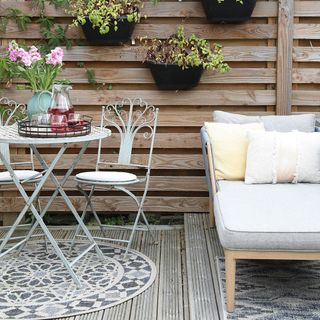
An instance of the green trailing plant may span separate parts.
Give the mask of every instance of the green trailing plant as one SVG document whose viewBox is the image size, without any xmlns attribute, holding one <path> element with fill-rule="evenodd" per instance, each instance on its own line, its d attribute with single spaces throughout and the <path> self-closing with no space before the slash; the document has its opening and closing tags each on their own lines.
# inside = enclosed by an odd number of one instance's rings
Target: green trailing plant
<svg viewBox="0 0 320 320">
<path fill-rule="evenodd" d="M 68 25 L 64 27 L 58 26 L 54 28 L 44 28 L 44 27 L 40 29 L 41 34 L 44 36 L 47 41 L 43 46 L 44 50 L 48 51 L 52 48 L 59 46 L 66 46 L 67 49 L 70 49 L 72 46 L 72 42 L 71 40 L 67 38 L 66 34 L 68 30 L 69 26 Z"/>
<path fill-rule="evenodd" d="M 63 9 L 67 9 L 69 6 L 69 0 L 32 0 L 32 5 L 33 7 L 38 9 L 40 12 L 44 13 L 45 8 L 45 4 L 47 3 L 55 6 L 56 9 L 62 8 Z"/>
<path fill-rule="evenodd" d="M 88 83 L 96 87 L 97 90 L 102 90 L 106 89 L 108 90 L 112 90 L 112 84 L 100 83 L 97 82 L 96 77 L 95 70 L 93 69 L 86 69 L 86 75 Z"/>
<path fill-rule="evenodd" d="M 86 73 L 87 79 L 89 84 L 96 85 L 97 85 L 97 81 L 95 79 L 95 71 L 92 69 L 86 69 Z"/>
<path fill-rule="evenodd" d="M 77 26 L 86 24 L 88 18 L 91 23 L 93 27 L 99 29 L 100 34 L 107 34 L 112 29 L 117 32 L 118 29 L 118 19 L 121 17 L 126 17 L 129 22 L 133 22 L 138 23 L 140 20 L 139 6 L 141 6 L 142 2 L 141 0 L 111 0 L 107 1 L 99 0 L 70 0 L 70 8 L 69 12 L 75 17 L 73 21 L 73 25 Z"/>
<path fill-rule="evenodd" d="M 31 19 L 30 17 L 26 15 L 22 15 L 22 13 L 19 9 L 13 8 L 8 8 L 5 13 L 6 13 L 6 16 L 4 16 L 0 17 L 0 29 L 1 33 L 6 31 L 9 20 L 11 20 L 15 22 L 18 27 L 19 30 L 22 31 L 26 30 L 29 23 L 31 23 Z"/>
<path fill-rule="evenodd" d="M 183 69 L 187 69 L 191 67 L 198 67 L 200 66 L 207 70 L 216 70 L 222 73 L 229 71 L 230 67 L 224 61 L 224 56 L 222 52 L 222 46 L 219 44 L 214 44 L 212 48 L 207 40 L 200 38 L 193 34 L 189 38 L 185 35 L 183 26 L 179 26 L 176 33 L 165 40 L 157 40 L 159 39 L 152 40 L 152 45 L 148 48 L 145 61 L 153 63 L 166 64 L 175 64 L 179 66 Z"/>
<path fill-rule="evenodd" d="M 32 0 L 32 4 L 33 8 L 39 11 L 39 18 L 34 22 L 40 25 L 40 32 L 43 37 L 45 41 L 42 46 L 42 50 L 48 52 L 57 46 L 66 46 L 67 48 L 71 48 L 72 44 L 71 40 L 67 38 L 66 34 L 68 30 L 69 26 L 64 27 L 60 26 L 55 26 L 55 18 L 51 17 L 47 17 L 45 13 L 45 7 L 46 3 L 53 5 L 57 8 L 61 8 L 65 10 L 69 7 L 69 0 Z M 9 21 L 14 21 L 18 27 L 18 29 L 22 31 L 26 30 L 28 26 L 32 21 L 31 17 L 22 13 L 19 9 L 13 8 L 7 8 L 4 16 L 0 17 L 0 32 L 5 32 Z"/>
<path fill-rule="evenodd" d="M 66 37 L 67 32 L 69 28 L 69 25 L 63 27 L 59 25 L 55 27 L 55 18 L 46 16 L 45 11 L 45 4 L 48 3 L 53 5 L 57 8 L 61 8 L 65 10 L 69 7 L 69 0 L 48 0 L 50 1 L 42 0 L 33 0 L 32 3 L 34 8 L 38 9 L 40 13 L 40 18 L 36 21 L 40 26 L 40 32 L 46 41 L 42 46 L 42 50 L 49 52 L 53 48 L 57 46 L 66 46 L 67 49 L 70 49 L 72 46 L 72 41 Z"/>
</svg>

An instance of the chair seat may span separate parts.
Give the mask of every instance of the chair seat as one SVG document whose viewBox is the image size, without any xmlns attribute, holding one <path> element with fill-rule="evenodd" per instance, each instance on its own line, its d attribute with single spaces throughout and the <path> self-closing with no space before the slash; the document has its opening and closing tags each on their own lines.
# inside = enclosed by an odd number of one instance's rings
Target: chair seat
<svg viewBox="0 0 320 320">
<path fill-rule="evenodd" d="M 35 180 L 41 177 L 42 175 L 40 172 L 32 170 L 14 170 L 14 172 L 19 180 L 21 181 L 23 180 L 27 180 L 33 177 L 32 181 L 33 180 Z M 3 182 L 13 182 L 9 172 L 7 171 L 3 172 L 0 172 L 0 183 Z"/>
<path fill-rule="evenodd" d="M 86 172 L 80 173 L 76 175 L 76 179 L 79 180 L 96 182 L 115 183 L 129 183 L 138 180 L 136 175 L 131 173 L 126 172 L 104 171 L 94 171 L 90 172 Z"/>
<path fill-rule="evenodd" d="M 304 250 L 306 251 L 320 250 L 320 184 L 309 184 L 305 183 L 293 184 L 275 184 L 247 185 L 240 181 L 218 181 L 219 190 L 215 196 L 214 205 L 216 222 L 220 240 L 224 248 L 239 250 Z"/>
</svg>

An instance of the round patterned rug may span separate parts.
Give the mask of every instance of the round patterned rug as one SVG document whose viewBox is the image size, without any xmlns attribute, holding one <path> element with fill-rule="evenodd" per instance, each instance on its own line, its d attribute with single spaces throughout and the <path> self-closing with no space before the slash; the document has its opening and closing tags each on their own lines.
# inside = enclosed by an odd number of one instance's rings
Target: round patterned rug
<svg viewBox="0 0 320 320">
<path fill-rule="evenodd" d="M 40 240 L 39 243 L 31 242 L 27 245 L 19 256 L 10 254 L 0 261 L 0 319 L 4 320 L 15 319 L 26 319 L 31 320 L 50 319 L 86 313 L 104 309 L 119 304 L 136 296 L 148 288 L 154 281 L 156 274 L 156 269 L 154 263 L 144 255 L 131 249 L 124 260 L 124 248 L 99 243 L 100 248 L 106 257 L 105 262 L 100 260 L 93 249 L 74 265 L 74 269 L 82 284 L 82 288 L 77 288 L 62 263 L 49 247 L 47 252 L 44 244 Z M 70 261 L 88 246 L 83 243 L 77 243 L 73 251 L 69 254 L 69 242 L 59 242 L 59 246 Z"/>
</svg>

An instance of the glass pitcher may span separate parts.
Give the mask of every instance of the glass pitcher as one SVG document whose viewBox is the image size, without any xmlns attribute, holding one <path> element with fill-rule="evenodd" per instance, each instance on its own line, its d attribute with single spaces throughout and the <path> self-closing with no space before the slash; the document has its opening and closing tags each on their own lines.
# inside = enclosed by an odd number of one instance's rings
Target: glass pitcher
<svg viewBox="0 0 320 320">
<path fill-rule="evenodd" d="M 49 115 L 50 114 L 57 115 L 65 115 L 67 118 L 70 113 L 74 113 L 74 108 L 71 102 L 69 95 L 69 90 L 73 88 L 69 85 L 54 84 L 52 90 L 52 100 L 51 105 L 48 110 Z"/>
</svg>

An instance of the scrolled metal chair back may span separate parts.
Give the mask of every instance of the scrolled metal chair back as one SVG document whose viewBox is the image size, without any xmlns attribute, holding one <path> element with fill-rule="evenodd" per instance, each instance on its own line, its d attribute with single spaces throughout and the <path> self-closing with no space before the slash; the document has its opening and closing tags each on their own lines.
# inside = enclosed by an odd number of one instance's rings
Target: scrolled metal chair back
<svg viewBox="0 0 320 320">
<path fill-rule="evenodd" d="M 130 165 L 131 163 L 132 151 L 135 137 L 137 133 L 143 131 L 143 138 L 151 142 L 150 143 L 149 156 L 147 166 L 150 168 L 156 130 L 158 113 L 159 109 L 151 105 L 139 98 L 133 99 L 128 98 L 114 104 L 103 106 L 101 121 L 101 126 L 106 127 L 114 127 L 120 133 L 120 146 L 118 160 L 118 164 L 125 165 Z M 100 161 L 101 155 L 101 140 L 99 146 L 98 162 Z"/>
<path fill-rule="evenodd" d="M 21 120 L 26 118 L 26 107 L 24 104 L 20 104 L 15 101 L 10 99 L 6 97 L 2 97 L 1 99 L 0 97 L 0 126 L 4 126 L 16 124 L 17 120 Z"/>
<path fill-rule="evenodd" d="M 10 99 L 6 97 L 1 97 L 0 100 L 0 126 L 6 126 L 13 125 L 18 121 L 16 120 L 21 120 L 26 118 L 26 107 L 24 104 L 20 104 L 15 101 Z M 10 156 L 9 145 L 6 143 L 1 143 L 0 146 L 0 150 L 1 152 L 4 156 L 7 161 L 10 162 Z M 2 165 L 2 161 L 0 159 L 0 165 Z"/>
</svg>

